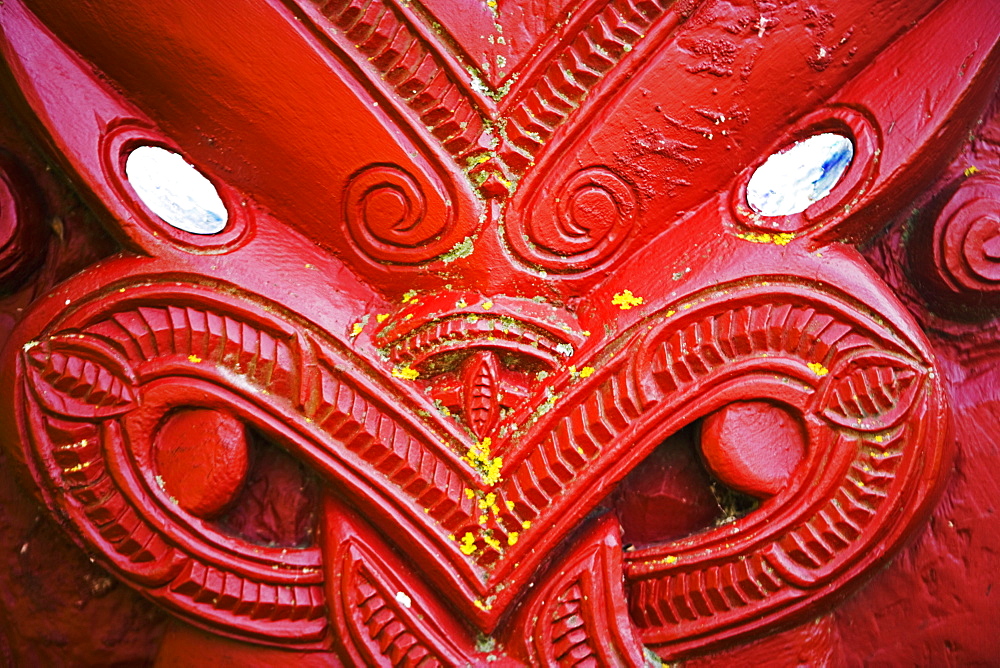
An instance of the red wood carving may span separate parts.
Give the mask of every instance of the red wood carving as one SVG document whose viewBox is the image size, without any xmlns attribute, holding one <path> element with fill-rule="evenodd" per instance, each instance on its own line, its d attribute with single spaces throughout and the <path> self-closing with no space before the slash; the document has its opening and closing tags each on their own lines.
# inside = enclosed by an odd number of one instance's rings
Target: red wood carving
<svg viewBox="0 0 1000 668">
<path fill-rule="evenodd" d="M 159 2 L 6 0 L 0 4 L 1 85 L 10 108 L 0 128 L 0 423 L 4 465 L 28 491 L 0 490 L 10 525 L 37 502 L 78 547 L 48 537 L 56 554 L 84 552 L 126 586 L 93 607 L 92 627 L 110 633 L 123 605 L 148 617 L 96 651 L 82 643 L 61 660 L 266 665 L 625 665 L 826 662 L 867 658 L 836 646 L 862 604 L 839 605 L 924 527 L 959 453 L 975 447 L 969 410 L 996 423 L 994 406 L 958 380 L 992 372 L 1000 295 L 1000 126 L 997 122 L 1000 12 L 991 0 L 768 3 L 718 0 L 424 0 L 163 0 Z M 823 133 L 845 138 L 853 151 L 842 176 L 796 212 L 771 215 L 755 204 L 751 180 L 768 158 Z M 212 184 L 226 213 L 209 232 L 185 230 L 155 213 L 126 164 L 140 146 L 178 153 Z M 0 658 L 47 662 L 31 631 L 41 620 L 27 593 L 0 600 Z"/>
</svg>

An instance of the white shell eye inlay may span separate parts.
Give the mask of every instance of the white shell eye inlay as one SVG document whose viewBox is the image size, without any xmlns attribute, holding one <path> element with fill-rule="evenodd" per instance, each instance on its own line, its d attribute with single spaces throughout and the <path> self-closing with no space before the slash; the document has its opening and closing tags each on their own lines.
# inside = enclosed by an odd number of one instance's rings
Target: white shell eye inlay
<svg viewBox="0 0 1000 668">
<path fill-rule="evenodd" d="M 175 228 L 192 234 L 209 235 L 218 233 L 225 229 L 228 219 L 228 212 L 216 189 L 208 179 L 178 154 L 160 147 L 147 145 L 138 147 L 131 152 L 126 161 L 125 170 L 127 179 L 144 204 L 165 222 Z"/>
<path fill-rule="evenodd" d="M 785 216 L 799 213 L 829 194 L 840 180 L 853 159 L 854 149 L 851 140 L 839 134 L 824 133 L 815 135 L 797 143 L 786 150 L 772 155 L 752 174 L 747 186 L 747 201 L 752 209 L 763 216 Z"/>
</svg>

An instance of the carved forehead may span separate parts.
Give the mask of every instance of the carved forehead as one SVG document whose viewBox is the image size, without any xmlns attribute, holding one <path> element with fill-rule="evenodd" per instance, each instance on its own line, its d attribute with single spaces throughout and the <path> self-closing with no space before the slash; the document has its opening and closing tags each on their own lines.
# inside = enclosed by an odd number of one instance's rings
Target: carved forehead
<svg viewBox="0 0 1000 668">
<path fill-rule="evenodd" d="M 457 13 L 449 4 L 415 7 L 386 0 L 368 4 L 302 2 L 290 3 L 165 2 L 141 9 L 132 3 L 78 3 L 59 9 L 42 2 L 28 4 L 55 32 L 123 90 L 184 150 L 318 243 L 335 250 L 349 242 L 330 220 L 343 217 L 344 193 L 358 172 L 373 164 L 392 164 L 418 181 L 432 213 L 457 229 L 441 253 L 463 239 L 481 218 L 484 199 L 519 192 L 506 207 L 514 219 L 557 197 L 578 169 L 600 164 L 633 189 L 640 217 L 668 220 L 704 201 L 782 134 L 789 123 L 822 103 L 935 4 L 928 1 L 909 3 L 840 2 L 825 8 L 771 7 L 717 1 L 607 5 L 594 1 L 549 6 L 537 16 L 514 9 L 512 2 Z M 505 76 L 483 66 L 480 56 L 492 54 L 494 64 L 503 47 L 509 50 Z M 466 14 L 496 18 L 485 46 L 477 23 L 458 20 Z M 501 33 L 511 38 L 506 47 L 496 44 Z"/>
</svg>

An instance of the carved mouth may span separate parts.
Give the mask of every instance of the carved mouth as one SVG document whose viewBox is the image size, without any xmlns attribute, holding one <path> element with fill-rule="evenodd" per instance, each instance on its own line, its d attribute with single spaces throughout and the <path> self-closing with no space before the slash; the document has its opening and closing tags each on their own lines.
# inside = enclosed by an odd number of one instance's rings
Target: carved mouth
<svg viewBox="0 0 1000 668">
<path fill-rule="evenodd" d="M 586 337 L 572 316 L 550 305 L 531 300 L 500 296 L 487 299 L 477 294 L 453 292 L 412 299 L 404 308 L 387 320 L 376 333 L 376 341 L 386 353 L 393 364 L 411 366 L 429 377 L 455 368 L 464 358 L 478 350 L 489 349 L 496 351 L 509 367 L 554 371 L 574 354 Z"/>
<path fill-rule="evenodd" d="M 501 425 L 517 405 L 530 397 L 542 374 L 554 372 L 573 356 L 586 336 L 568 314 L 547 304 L 525 299 L 505 297 L 485 298 L 475 294 L 447 293 L 412 299 L 376 333 L 376 341 L 382 345 L 390 361 L 398 367 L 404 367 L 429 384 L 427 391 L 447 415 L 460 415 L 469 431 L 479 440 L 502 433 Z"/>
</svg>

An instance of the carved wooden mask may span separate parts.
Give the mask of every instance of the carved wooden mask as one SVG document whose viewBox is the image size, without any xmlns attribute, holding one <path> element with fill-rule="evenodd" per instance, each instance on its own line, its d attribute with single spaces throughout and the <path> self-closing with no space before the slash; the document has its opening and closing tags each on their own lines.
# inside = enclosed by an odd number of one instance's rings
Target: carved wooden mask
<svg viewBox="0 0 1000 668">
<path fill-rule="evenodd" d="M 132 587 L 194 625 L 257 644 L 333 651 L 352 664 L 575 663 L 642 665 L 653 653 L 668 661 L 787 626 L 826 610 L 889 556 L 928 513 L 949 460 L 948 408 L 930 346 L 905 309 L 854 248 L 875 236 L 952 152 L 994 92 L 1000 23 L 990 2 L 845 0 L 812 5 L 710 0 L 488 0 L 263 0 L 58 3 L 6 0 L 0 10 L 6 82 L 37 134 L 124 249 L 37 296 L 12 333 L 1 364 L 0 413 L 4 443 L 75 538 Z M 823 133 L 849 139 L 852 158 L 828 195 L 788 215 L 763 215 L 747 203 L 748 181 L 769 157 Z M 226 211 L 220 231 L 201 235 L 172 226 L 150 210 L 125 171 L 131 152 L 145 146 L 168 148 L 210 179 Z M 7 163 L 2 220 L 13 240 L 0 264 L 11 287 L 29 279 L 39 213 Z M 291 487 L 303 515 L 254 533 L 267 504 L 247 510 L 246 497 L 278 470 L 306 470 Z M 996 281 L 995 258 L 957 268 L 973 282 Z"/>
</svg>

